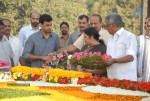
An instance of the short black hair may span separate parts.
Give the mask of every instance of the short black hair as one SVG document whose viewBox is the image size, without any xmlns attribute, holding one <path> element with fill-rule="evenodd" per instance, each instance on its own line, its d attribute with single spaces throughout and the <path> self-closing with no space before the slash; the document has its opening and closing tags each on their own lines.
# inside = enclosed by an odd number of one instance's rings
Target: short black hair
<svg viewBox="0 0 150 101">
<path fill-rule="evenodd" d="M 69 29 L 69 25 L 68 22 L 62 22 L 60 25 L 60 29 L 62 25 L 65 24 Z"/>
<path fill-rule="evenodd" d="M 88 23 L 89 19 L 87 15 L 81 15 L 78 17 L 78 21 L 80 18 L 80 20 L 84 18 L 86 18 L 86 19 Z"/>
<path fill-rule="evenodd" d="M 53 20 L 51 16 L 47 14 L 44 14 L 40 16 L 39 23 L 42 23 L 43 25 L 44 21 L 49 22 Z"/>
<path fill-rule="evenodd" d="M 1 19 L 0 21 L 0 25 L 4 25 L 3 21 Z"/>
</svg>

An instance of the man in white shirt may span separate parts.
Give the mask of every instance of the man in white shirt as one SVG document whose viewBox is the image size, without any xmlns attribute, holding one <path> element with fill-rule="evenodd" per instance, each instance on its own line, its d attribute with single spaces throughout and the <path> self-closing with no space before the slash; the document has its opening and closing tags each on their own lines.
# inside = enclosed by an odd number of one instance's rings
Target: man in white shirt
<svg viewBox="0 0 150 101">
<path fill-rule="evenodd" d="M 100 15 L 96 14 L 95 14 L 91 16 L 89 20 L 89 22 L 90 26 L 95 28 L 99 33 L 100 35 L 100 39 L 103 39 L 106 45 L 108 40 L 111 36 L 108 32 L 108 31 L 102 28 L 102 17 Z M 81 50 L 82 48 L 85 44 L 84 39 L 83 41 L 84 38 L 82 34 L 73 44 L 74 45 L 69 45 L 69 46 L 65 48 L 68 52 L 71 52 L 77 49 Z"/>
<path fill-rule="evenodd" d="M 32 11 L 34 12 L 31 12 L 30 17 L 31 24 L 22 28 L 21 29 L 19 33 L 19 38 L 24 49 L 25 45 L 25 44 L 30 35 L 31 35 L 39 31 L 40 30 L 39 23 L 40 13 L 36 11 Z M 26 59 L 25 62 L 26 63 L 21 65 L 31 66 L 31 62 L 30 61 Z M 21 58 L 22 60 L 24 59 L 22 58 Z"/>
<path fill-rule="evenodd" d="M 133 33 L 129 32 L 122 27 L 123 25 L 122 19 L 121 16 L 116 13 L 112 13 L 106 17 L 106 25 L 107 29 L 112 36 L 113 37 L 109 39 L 107 46 L 107 54 L 111 55 L 112 57 L 112 59 L 107 60 L 106 63 L 111 65 L 107 68 L 107 72 L 108 78 L 123 79 L 137 81 L 137 56 L 136 58 L 137 52 L 137 41 L 136 37 Z"/>
<path fill-rule="evenodd" d="M 0 22 L 0 60 L 3 61 L 10 63 L 12 67 L 14 64 L 12 57 L 13 58 L 14 57 L 14 53 L 13 52 L 10 44 L 8 40 L 4 34 L 4 25 L 1 19 Z M 10 68 L 6 69 L 8 68 L 3 68 L 5 69 L 0 69 L 0 73 L 2 71 L 3 72 L 5 72 L 8 71 L 6 72 L 10 71 Z"/>
<path fill-rule="evenodd" d="M 14 66 L 17 66 L 19 63 L 19 58 L 21 63 L 21 59 L 20 58 L 22 54 L 23 50 L 23 48 L 19 39 L 19 38 L 16 37 L 10 34 L 11 32 L 11 21 L 8 19 L 3 18 L 2 20 L 4 24 L 4 33 L 7 38 L 9 41 L 11 45 L 13 51 L 15 55 L 13 58 L 14 62 Z"/>
<path fill-rule="evenodd" d="M 29 36 L 36 32 L 38 32 L 40 30 L 39 23 L 40 13 L 35 11 L 31 13 L 30 16 L 31 24 L 22 28 L 21 29 L 19 33 L 19 38 L 23 47 L 24 47 L 27 40 Z"/>
</svg>

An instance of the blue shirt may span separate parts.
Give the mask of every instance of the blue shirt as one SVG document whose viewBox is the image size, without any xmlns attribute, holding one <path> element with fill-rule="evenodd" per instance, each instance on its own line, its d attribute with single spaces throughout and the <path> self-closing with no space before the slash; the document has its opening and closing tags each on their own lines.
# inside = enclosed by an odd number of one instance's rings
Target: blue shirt
<svg viewBox="0 0 150 101">
<path fill-rule="evenodd" d="M 41 32 L 42 31 L 39 31 L 35 33 L 29 37 L 25 45 L 25 47 L 23 52 L 23 56 L 26 60 L 30 54 L 38 56 L 47 56 L 48 54 L 53 52 L 59 49 L 59 38 L 57 34 L 52 32 L 50 33 L 50 37 L 48 39 L 44 38 L 44 37 Z M 37 60 L 35 61 L 31 61 L 31 67 L 42 67 L 42 66 L 45 61 L 41 60 Z"/>
</svg>

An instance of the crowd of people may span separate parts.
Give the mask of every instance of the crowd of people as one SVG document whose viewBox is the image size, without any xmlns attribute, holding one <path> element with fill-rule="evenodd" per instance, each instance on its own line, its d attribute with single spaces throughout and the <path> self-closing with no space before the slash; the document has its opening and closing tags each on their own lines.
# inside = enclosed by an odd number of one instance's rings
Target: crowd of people
<svg viewBox="0 0 150 101">
<path fill-rule="evenodd" d="M 41 14 L 37 11 L 33 11 L 30 15 L 31 24 L 20 29 L 19 36 L 20 37 L 16 37 L 11 34 L 11 21 L 5 17 L 0 20 L 0 60 L 10 63 L 12 66 L 23 65 L 33 67 L 41 67 L 49 57 L 49 54 L 59 50 L 64 50 L 71 54 L 81 51 L 88 52 L 100 52 L 103 54 L 107 53 L 113 57 L 105 62 L 110 66 L 105 69 L 99 69 L 93 70 L 83 69 L 81 65 L 76 67 L 75 66 L 76 70 L 90 72 L 94 73 L 98 76 L 107 76 L 108 78 L 125 79 L 135 81 L 150 82 L 150 48 L 148 47 L 150 43 L 150 17 L 145 18 L 145 34 L 138 36 L 128 31 L 124 27 L 124 23 L 121 16 L 117 13 L 112 13 L 107 16 L 105 20 L 106 30 L 101 26 L 103 25 L 102 18 L 99 14 L 94 14 L 89 17 L 86 15 L 80 15 L 78 18 L 78 25 L 79 29 L 70 34 L 69 30 L 69 26 L 68 22 L 62 22 L 60 25 L 60 36 L 52 31 L 52 27 L 53 19 L 49 14 Z M 0 69 L 0 71 L 8 71 L 11 69 Z"/>
</svg>

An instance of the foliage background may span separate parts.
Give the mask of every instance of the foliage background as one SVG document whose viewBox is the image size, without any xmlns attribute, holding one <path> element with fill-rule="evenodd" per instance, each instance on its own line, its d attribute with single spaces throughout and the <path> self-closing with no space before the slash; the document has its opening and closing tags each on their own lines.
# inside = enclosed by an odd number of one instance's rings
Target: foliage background
<svg viewBox="0 0 150 101">
<path fill-rule="evenodd" d="M 136 34 L 137 36 L 140 32 L 140 19 L 139 12 L 137 8 L 140 4 L 140 0 L 0 0 L 0 18 L 7 18 L 11 20 L 12 22 L 12 32 L 14 35 L 18 35 L 18 33 L 21 28 L 22 27 L 27 25 L 31 23 L 30 22 L 29 16 L 31 12 L 35 10 L 40 12 L 41 14 L 46 13 L 50 14 L 53 18 L 53 31 L 58 33 L 59 35 L 60 31 L 59 26 L 62 21 L 66 21 L 69 23 L 70 27 L 70 33 L 77 29 L 78 27 L 78 22 L 77 24 L 78 16 L 82 14 L 86 14 L 89 16 L 95 13 L 97 13 L 101 15 L 103 19 L 103 23 L 105 18 L 109 13 L 113 12 L 117 12 L 116 11 L 123 17 L 123 21 L 125 22 L 125 27 L 130 31 Z M 134 14 L 136 14 L 136 17 L 133 17 L 132 14 L 133 10 L 138 11 Z"/>
</svg>

